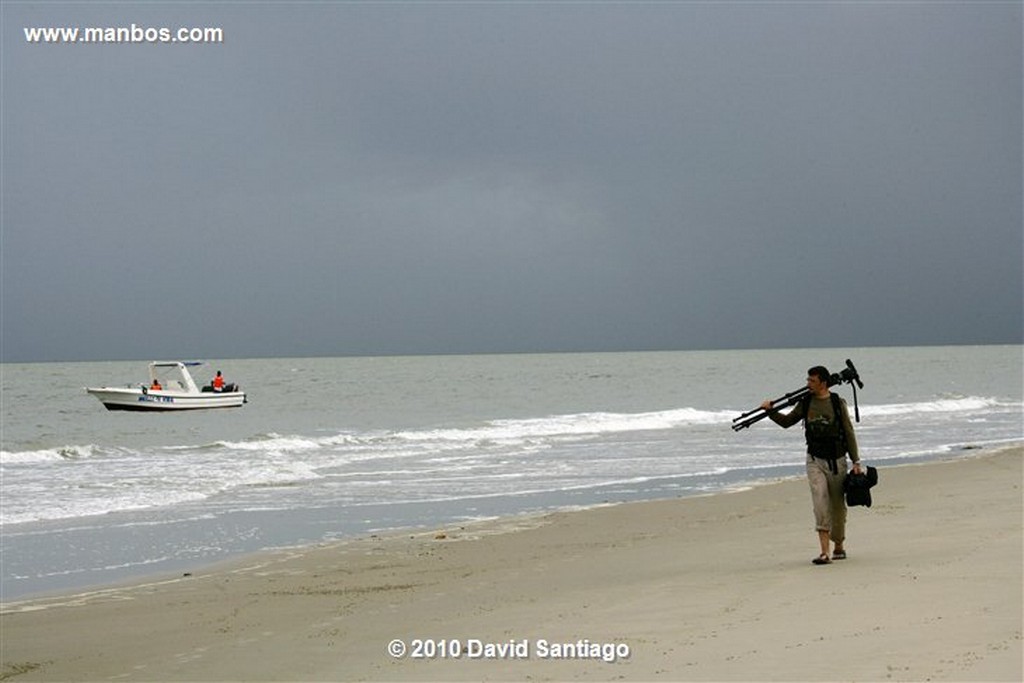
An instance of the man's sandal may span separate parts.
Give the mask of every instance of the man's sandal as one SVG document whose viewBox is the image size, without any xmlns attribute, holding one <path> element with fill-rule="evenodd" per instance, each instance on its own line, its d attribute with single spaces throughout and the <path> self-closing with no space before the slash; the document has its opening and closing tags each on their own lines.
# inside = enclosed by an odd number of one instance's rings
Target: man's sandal
<svg viewBox="0 0 1024 683">
<path fill-rule="evenodd" d="M 831 559 L 825 554 L 821 554 L 816 558 L 812 560 L 812 563 L 816 565 L 823 565 L 831 563 Z"/>
<path fill-rule="evenodd" d="M 847 558 L 845 550 L 838 550 L 833 552 L 832 559 L 835 560 L 842 560 Z"/>
</svg>

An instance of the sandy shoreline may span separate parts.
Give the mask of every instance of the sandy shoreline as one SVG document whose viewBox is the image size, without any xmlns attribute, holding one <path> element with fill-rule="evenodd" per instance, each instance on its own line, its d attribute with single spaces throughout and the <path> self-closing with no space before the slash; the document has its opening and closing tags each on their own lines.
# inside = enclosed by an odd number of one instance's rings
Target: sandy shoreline
<svg viewBox="0 0 1024 683">
<path fill-rule="evenodd" d="M 1022 448 L 962 460 L 882 469 L 874 507 L 850 509 L 848 559 L 822 568 L 810 565 L 816 549 L 806 483 L 796 479 L 732 494 L 616 506 L 500 521 L 424 534 L 361 539 L 328 546 L 272 553 L 161 582 L 5 605 L 0 620 L 1 680 L 615 680 L 1022 680 Z M 389 656 L 388 645 L 398 639 L 406 649 L 403 657 Z M 442 657 L 459 649 L 462 657 Z"/>
</svg>

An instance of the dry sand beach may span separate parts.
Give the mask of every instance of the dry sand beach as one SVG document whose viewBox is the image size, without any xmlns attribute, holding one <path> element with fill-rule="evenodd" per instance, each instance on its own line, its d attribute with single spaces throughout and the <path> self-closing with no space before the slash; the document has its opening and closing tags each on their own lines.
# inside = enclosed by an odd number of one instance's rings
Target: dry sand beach
<svg viewBox="0 0 1024 683">
<path fill-rule="evenodd" d="M 805 481 L 789 480 L 734 493 L 502 520 L 423 534 L 398 534 L 268 554 L 143 584 L 3 605 L 1 680 L 257 681 L 442 680 L 850 680 L 855 681 L 1022 680 L 1022 449 L 1016 448 L 957 461 L 882 469 L 873 507 L 850 509 L 848 559 L 818 568 L 809 562 L 817 550 Z"/>
</svg>

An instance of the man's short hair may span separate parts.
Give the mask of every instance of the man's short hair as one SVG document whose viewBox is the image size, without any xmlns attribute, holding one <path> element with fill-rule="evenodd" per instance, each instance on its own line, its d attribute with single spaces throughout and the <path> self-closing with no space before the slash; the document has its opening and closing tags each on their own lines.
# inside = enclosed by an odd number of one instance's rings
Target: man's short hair
<svg viewBox="0 0 1024 683">
<path fill-rule="evenodd" d="M 808 370 L 808 376 L 816 376 L 819 380 L 828 384 L 829 380 L 831 376 L 828 370 L 823 366 L 814 366 Z"/>
</svg>

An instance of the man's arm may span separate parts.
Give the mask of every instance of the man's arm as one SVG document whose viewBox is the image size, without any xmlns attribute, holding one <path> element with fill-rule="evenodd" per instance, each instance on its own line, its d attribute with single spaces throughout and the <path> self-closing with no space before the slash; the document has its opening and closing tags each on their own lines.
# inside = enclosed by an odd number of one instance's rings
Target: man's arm
<svg viewBox="0 0 1024 683">
<path fill-rule="evenodd" d="M 847 450 L 854 466 L 858 466 L 860 459 L 858 446 L 856 436 L 845 399 L 840 398 L 841 412 L 841 417 L 845 434 Z"/>
<path fill-rule="evenodd" d="M 789 428 L 798 422 L 804 417 L 802 407 L 802 403 L 798 403 L 794 409 L 789 413 L 784 415 L 778 410 L 772 408 L 772 401 L 767 400 L 761 404 L 761 408 L 765 410 L 769 418 L 778 425 L 784 428 Z"/>
</svg>

